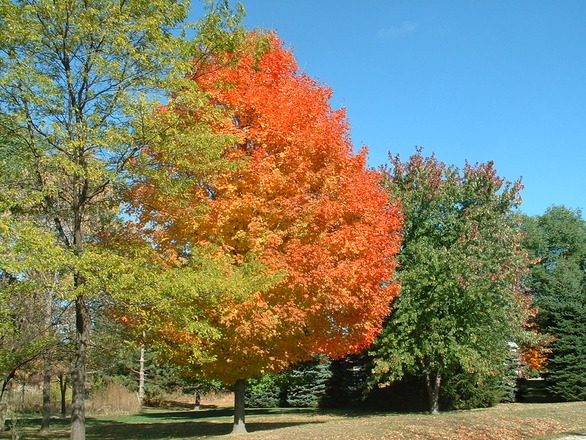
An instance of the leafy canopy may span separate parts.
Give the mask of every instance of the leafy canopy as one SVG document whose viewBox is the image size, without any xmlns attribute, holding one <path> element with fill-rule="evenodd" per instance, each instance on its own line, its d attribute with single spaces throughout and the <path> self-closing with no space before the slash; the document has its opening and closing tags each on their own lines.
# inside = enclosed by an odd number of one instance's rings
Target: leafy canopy
<svg viewBox="0 0 586 440">
<path fill-rule="evenodd" d="M 438 161 L 434 155 L 425 158 L 420 150 L 404 163 L 399 156 L 390 156 L 391 165 L 385 169 L 385 186 L 393 199 L 400 201 L 405 214 L 405 222 L 403 246 L 399 255 L 401 292 L 393 304 L 394 310 L 374 348 L 378 378 L 383 383 L 399 379 L 407 373 L 433 378 L 439 387 L 444 373 L 455 369 L 470 373 L 492 375 L 501 369 L 510 350 L 508 343 L 524 338 L 523 325 L 528 315 L 528 300 L 520 284 L 528 265 L 527 253 L 520 247 L 521 235 L 518 218 L 514 210 L 519 202 L 520 182 L 510 183 L 498 177 L 492 163 L 465 166 L 462 170 Z"/>
<path fill-rule="evenodd" d="M 131 202 L 142 227 L 159 251 L 189 261 L 198 248 L 220 250 L 236 270 L 252 262 L 262 265 L 268 283 L 261 284 L 247 296 L 226 296 L 209 313 L 209 318 L 222 337 L 215 340 L 197 340 L 216 362 L 201 365 L 201 372 L 229 383 L 271 371 L 278 371 L 317 352 L 338 356 L 364 348 L 374 339 L 398 287 L 391 282 L 399 246 L 400 213 L 378 186 L 379 174 L 366 169 L 366 151 L 353 154 L 345 112 L 331 109 L 329 102 L 331 91 L 299 71 L 292 54 L 275 35 L 252 33 L 244 38 L 240 51 L 226 51 L 195 65 L 191 79 L 210 98 L 204 107 L 179 107 L 174 100 L 160 112 L 160 117 L 180 119 L 186 131 L 201 131 L 202 123 L 209 124 L 205 134 L 224 143 L 221 158 L 234 166 L 210 171 L 199 166 L 201 144 L 153 145 L 144 150 L 139 169 L 141 177 L 133 189 Z M 207 114 L 226 111 L 225 117 L 209 121 Z M 174 178 L 171 184 L 158 170 Z"/>
</svg>

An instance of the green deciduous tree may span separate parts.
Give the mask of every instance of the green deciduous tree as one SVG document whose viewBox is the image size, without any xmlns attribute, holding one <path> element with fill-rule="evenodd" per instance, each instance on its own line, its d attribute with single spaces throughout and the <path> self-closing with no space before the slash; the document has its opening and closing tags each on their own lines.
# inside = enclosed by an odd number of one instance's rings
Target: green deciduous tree
<svg viewBox="0 0 586 440">
<path fill-rule="evenodd" d="M 374 347 L 376 379 L 383 384 L 400 378 L 408 373 L 424 377 L 427 386 L 431 413 L 439 411 L 440 388 L 449 370 L 473 373 L 479 377 L 499 374 L 510 351 L 508 343 L 520 339 L 527 312 L 526 298 L 520 283 L 528 265 L 527 253 L 520 247 L 521 235 L 518 218 L 513 209 L 519 204 L 520 182 L 510 183 L 497 176 L 492 163 L 468 165 L 462 170 L 438 161 L 435 156 L 424 157 L 420 148 L 407 162 L 402 162 L 399 156 L 391 156 L 391 165 L 386 170 L 385 186 L 392 197 L 401 202 L 405 216 L 404 241 L 400 256 L 400 271 L 401 293 L 393 305 L 394 310 Z"/>
<path fill-rule="evenodd" d="M 552 351 L 546 364 L 549 373 L 547 379 L 551 384 L 550 390 L 558 397 L 567 400 L 586 400 L 586 224 L 579 210 L 574 210 L 561 206 L 552 206 L 543 215 L 527 218 L 523 226 L 527 234 L 524 243 L 538 263 L 532 267 L 527 282 L 539 308 L 537 322 L 541 329 L 555 338 L 551 347 Z"/>
<path fill-rule="evenodd" d="M 0 426 L 3 426 L 5 412 L 8 408 L 5 403 L 5 391 L 9 389 L 18 370 L 25 369 L 29 363 L 48 351 L 53 342 L 50 305 L 56 292 L 62 289 L 63 283 L 58 275 L 59 267 L 64 258 L 63 253 L 51 246 L 53 238 L 50 234 L 41 232 L 31 220 L 16 221 L 9 215 L 2 215 L 0 219 L 0 384 Z"/>
<path fill-rule="evenodd" d="M 31 156 L 20 157 L 16 154 L 23 146 L 21 139 L 22 132 L 13 119 L 5 115 L 0 115 L 0 213 L 0 332 L 0 426 L 4 426 L 4 415 L 8 409 L 5 398 L 17 371 L 25 369 L 29 363 L 39 358 L 42 353 L 46 353 L 51 343 L 51 322 L 50 313 L 43 304 L 50 304 L 56 291 L 60 291 L 66 282 L 59 277 L 59 269 L 67 260 L 67 254 L 61 249 L 53 247 L 54 236 L 43 227 L 44 224 L 33 208 L 37 201 L 35 195 L 23 190 L 30 181 L 29 168 L 21 166 L 30 162 Z"/>
<path fill-rule="evenodd" d="M 74 301 L 76 309 L 76 353 L 73 371 L 74 399 L 72 417 L 72 439 L 85 439 L 84 389 L 86 355 L 91 319 L 86 298 L 96 293 L 100 265 L 107 261 L 103 252 L 94 252 L 100 233 L 108 228 L 118 209 L 114 194 L 114 184 L 121 182 L 121 173 L 128 161 L 144 143 L 149 134 L 144 131 L 141 122 L 149 118 L 156 104 L 157 92 L 168 93 L 169 72 L 180 74 L 179 60 L 187 61 L 180 37 L 174 37 L 172 31 L 181 25 L 187 14 L 188 3 L 171 0 L 96 0 L 1 0 L 0 5 L 0 113 L 12 123 L 2 125 L 2 130 L 18 138 L 18 142 L 0 148 L 16 148 L 10 163 L 3 163 L 27 177 L 21 192 L 27 194 L 29 212 L 34 211 L 41 229 L 52 234 L 51 246 L 61 247 L 69 256 L 69 261 L 62 268 L 62 276 L 71 279 L 67 297 Z M 17 215 L 22 204 L 17 196 L 5 210 Z"/>
</svg>

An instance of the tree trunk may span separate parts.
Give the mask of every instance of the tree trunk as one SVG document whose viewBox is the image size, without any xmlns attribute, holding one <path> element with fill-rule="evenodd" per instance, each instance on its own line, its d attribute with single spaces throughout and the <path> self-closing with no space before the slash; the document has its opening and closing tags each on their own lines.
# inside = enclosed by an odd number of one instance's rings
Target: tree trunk
<svg viewBox="0 0 586 440">
<path fill-rule="evenodd" d="M 144 403 L 145 391 L 145 348 L 144 343 L 141 343 L 140 348 L 139 371 L 138 397 L 139 405 L 142 407 Z M 143 340 L 144 338 L 144 331 L 143 333 Z"/>
<path fill-rule="evenodd" d="M 439 395 L 441 384 L 442 377 L 441 372 L 437 372 L 434 374 L 425 373 L 426 386 L 429 400 L 430 410 L 430 414 L 439 414 Z"/>
<path fill-rule="evenodd" d="M 14 376 L 14 370 L 2 381 L 2 386 L 0 390 L 0 432 L 3 432 L 5 430 L 6 420 L 8 412 L 9 406 L 9 401 L 13 382 L 12 380 Z"/>
<path fill-rule="evenodd" d="M 61 418 L 66 418 L 66 397 L 68 382 L 67 377 L 62 371 L 59 375 L 59 380 L 61 399 Z"/>
<path fill-rule="evenodd" d="M 51 414 L 51 389 L 52 367 L 51 350 L 45 350 L 43 354 L 43 377 L 42 400 L 42 413 L 41 432 L 45 432 L 49 429 Z M 45 317 L 44 330 L 48 336 L 51 334 L 52 314 L 52 297 L 50 293 L 45 293 L 44 297 L 45 303 Z"/>
<path fill-rule="evenodd" d="M 50 356 L 47 351 L 44 355 L 43 377 L 42 400 L 43 410 L 42 408 L 42 413 L 41 432 L 45 432 L 49 429 L 51 414 L 51 385 L 52 369 Z"/>
<path fill-rule="evenodd" d="M 194 408 L 195 410 L 199 410 L 201 407 L 201 394 L 199 390 L 198 389 L 195 393 L 195 403 Z"/>
<path fill-rule="evenodd" d="M 3 432 L 6 428 L 6 421 L 8 406 L 6 402 L 5 401 L 5 397 L 3 397 L 0 401 L 0 432 Z"/>
<path fill-rule="evenodd" d="M 26 382 L 26 375 L 24 375 L 21 379 L 21 386 L 20 403 L 20 407 L 22 411 L 24 411 L 25 405 Z"/>
<path fill-rule="evenodd" d="M 87 305 L 83 296 L 79 296 L 75 301 L 76 309 L 76 349 L 73 366 L 72 375 L 73 398 L 72 405 L 71 430 L 71 440 L 85 440 L 86 436 L 85 421 L 85 393 L 86 371 L 86 361 L 89 332 L 89 313 Z"/>
<path fill-rule="evenodd" d="M 237 380 L 235 385 L 234 406 L 234 424 L 232 434 L 243 434 L 247 432 L 245 425 L 245 401 L 246 381 L 242 379 Z"/>
</svg>

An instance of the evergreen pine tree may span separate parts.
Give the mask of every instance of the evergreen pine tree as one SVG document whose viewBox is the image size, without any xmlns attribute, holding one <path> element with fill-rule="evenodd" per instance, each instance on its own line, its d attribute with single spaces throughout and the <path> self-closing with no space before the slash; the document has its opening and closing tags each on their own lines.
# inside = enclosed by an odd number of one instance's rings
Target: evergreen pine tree
<svg viewBox="0 0 586 440">
<path fill-rule="evenodd" d="M 321 402 L 321 406 L 326 407 L 349 407 L 359 405 L 363 403 L 368 387 L 368 379 L 370 375 L 372 367 L 372 358 L 365 352 L 361 354 L 352 355 L 332 361 L 330 366 L 331 376 L 327 383 L 326 393 Z"/>
<path fill-rule="evenodd" d="M 562 206 L 553 206 L 544 215 L 528 218 L 524 225 L 526 233 L 525 245 L 539 262 L 531 269 L 528 284 L 539 308 L 537 320 L 543 331 L 553 335 L 552 354 L 547 363 L 549 389 L 557 397 L 563 400 L 586 400 L 586 224 L 579 210 L 572 210 Z"/>
<path fill-rule="evenodd" d="M 303 363 L 288 373 L 288 383 L 286 400 L 288 405 L 294 407 L 318 407 L 325 395 L 327 383 L 332 374 L 330 369 L 331 361 L 329 358 L 320 356 L 316 360 Z"/>
</svg>

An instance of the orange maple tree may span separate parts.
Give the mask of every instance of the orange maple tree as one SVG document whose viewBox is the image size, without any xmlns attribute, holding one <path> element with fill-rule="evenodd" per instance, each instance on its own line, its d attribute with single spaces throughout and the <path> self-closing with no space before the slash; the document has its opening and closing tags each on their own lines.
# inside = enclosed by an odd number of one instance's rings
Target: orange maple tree
<svg viewBox="0 0 586 440">
<path fill-rule="evenodd" d="M 145 177 L 133 189 L 133 202 L 143 226 L 151 226 L 151 239 L 168 252 L 193 246 L 216 246 L 231 257 L 236 266 L 255 256 L 272 274 L 281 274 L 281 279 L 270 287 L 244 297 L 225 297 L 208 312 L 209 320 L 222 334 L 218 340 L 196 340 L 215 360 L 199 366 L 202 375 L 210 376 L 231 384 L 262 374 L 280 371 L 317 353 L 338 357 L 365 349 L 376 336 L 399 288 L 392 280 L 400 244 L 401 213 L 379 186 L 380 174 L 366 167 L 366 151 L 353 152 L 345 110 L 332 110 L 329 102 L 331 90 L 300 71 L 292 54 L 274 34 L 250 34 L 237 53 L 220 54 L 199 65 L 191 77 L 206 94 L 210 108 L 227 110 L 225 117 L 209 121 L 216 136 L 233 136 L 234 141 L 223 149 L 222 160 L 240 165 L 220 168 L 204 177 L 186 172 L 164 152 L 151 147 L 146 153 L 154 167 L 171 175 L 191 176 L 178 199 L 175 194 L 166 194 L 156 179 Z M 186 131 L 201 122 L 206 112 L 164 108 L 162 112 L 181 112 Z M 264 45 L 262 52 L 255 50 L 260 40 Z"/>
</svg>

